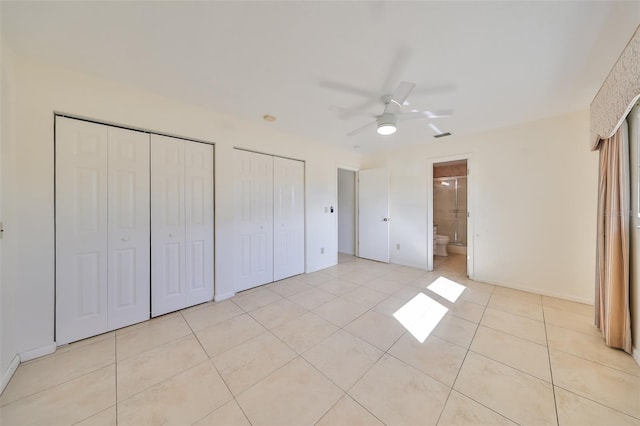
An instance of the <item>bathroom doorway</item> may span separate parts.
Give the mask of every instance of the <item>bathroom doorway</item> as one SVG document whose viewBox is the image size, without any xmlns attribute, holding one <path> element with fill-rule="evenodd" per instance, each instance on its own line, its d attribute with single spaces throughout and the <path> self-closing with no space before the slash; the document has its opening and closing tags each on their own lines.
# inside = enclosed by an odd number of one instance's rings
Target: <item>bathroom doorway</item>
<svg viewBox="0 0 640 426">
<path fill-rule="evenodd" d="M 428 198 L 429 208 L 429 218 L 428 222 L 431 227 L 429 250 L 429 261 L 428 269 L 445 272 L 450 274 L 470 276 L 472 272 L 472 250 L 470 246 L 470 209 L 469 196 L 470 190 L 469 159 L 468 155 L 458 157 L 434 160 L 430 162 L 430 181 Z"/>
</svg>

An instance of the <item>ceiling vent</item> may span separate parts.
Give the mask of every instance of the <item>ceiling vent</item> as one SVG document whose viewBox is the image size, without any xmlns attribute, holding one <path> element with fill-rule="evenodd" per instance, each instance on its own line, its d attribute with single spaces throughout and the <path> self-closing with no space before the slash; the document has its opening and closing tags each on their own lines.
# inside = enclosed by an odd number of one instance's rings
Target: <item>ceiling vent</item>
<svg viewBox="0 0 640 426">
<path fill-rule="evenodd" d="M 449 132 L 444 132 L 446 133 L 442 133 L 434 135 L 434 138 L 440 138 L 444 137 L 451 136 L 451 133 Z"/>
</svg>

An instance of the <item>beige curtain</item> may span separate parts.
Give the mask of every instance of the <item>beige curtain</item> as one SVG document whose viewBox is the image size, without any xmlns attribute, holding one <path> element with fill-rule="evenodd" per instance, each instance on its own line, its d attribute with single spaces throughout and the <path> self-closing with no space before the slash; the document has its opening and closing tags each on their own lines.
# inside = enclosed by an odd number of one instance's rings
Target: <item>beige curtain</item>
<svg viewBox="0 0 640 426">
<path fill-rule="evenodd" d="M 629 293 L 629 224 L 630 196 L 628 128 L 626 120 L 611 138 L 601 140 L 599 145 L 600 157 L 597 241 L 596 274 L 596 325 L 602 332 L 607 345 L 631 353 L 631 339 Z"/>
</svg>

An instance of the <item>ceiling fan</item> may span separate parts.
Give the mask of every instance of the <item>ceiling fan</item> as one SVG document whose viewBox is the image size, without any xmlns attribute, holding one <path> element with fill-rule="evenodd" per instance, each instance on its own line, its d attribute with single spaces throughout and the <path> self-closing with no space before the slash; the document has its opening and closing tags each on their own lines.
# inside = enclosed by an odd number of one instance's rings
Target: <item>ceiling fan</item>
<svg viewBox="0 0 640 426">
<path fill-rule="evenodd" d="M 452 116 L 452 111 L 448 110 L 440 111 L 425 111 L 413 109 L 406 111 L 403 110 L 403 106 L 410 93 L 416 87 L 415 83 L 402 81 L 391 95 L 384 95 L 381 99 L 385 105 L 384 111 L 380 115 L 364 113 L 366 115 L 375 118 L 375 120 L 348 133 L 347 136 L 353 136 L 376 124 L 378 134 L 387 136 L 395 133 L 397 129 L 396 124 L 398 120 L 417 119 L 434 119 L 448 117 Z M 354 111 L 343 110 L 343 112 L 349 113 Z M 437 127 L 432 126 L 435 132 Z M 438 128 L 437 132 L 442 133 Z"/>
</svg>

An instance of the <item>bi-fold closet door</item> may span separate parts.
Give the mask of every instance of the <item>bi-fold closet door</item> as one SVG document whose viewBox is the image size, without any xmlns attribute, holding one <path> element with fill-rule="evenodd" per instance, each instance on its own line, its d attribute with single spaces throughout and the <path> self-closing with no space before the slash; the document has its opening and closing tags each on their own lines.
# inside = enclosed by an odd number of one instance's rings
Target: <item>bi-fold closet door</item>
<svg viewBox="0 0 640 426">
<path fill-rule="evenodd" d="M 56 203 L 56 342 L 60 345 L 135 323 L 149 318 L 150 283 L 149 278 L 150 249 L 149 244 L 149 134 L 61 117 L 56 117 Z"/>
<path fill-rule="evenodd" d="M 156 316 L 208 301 L 213 299 L 214 266 L 213 261 L 213 146 L 181 139 L 157 135 L 152 135 L 151 166 L 151 189 L 152 267 L 151 276 L 153 285 L 152 298 L 152 317 Z"/>
<path fill-rule="evenodd" d="M 56 344 L 61 345 L 149 319 L 150 315 L 156 316 L 213 299 L 214 280 L 213 235 L 213 146 L 206 144 L 62 117 L 56 117 L 55 221 L 56 225 Z"/>
<path fill-rule="evenodd" d="M 299 274 L 304 272 L 304 162 L 240 150 L 235 150 L 235 200 L 234 277 L 236 291 L 244 290 Z"/>
</svg>

